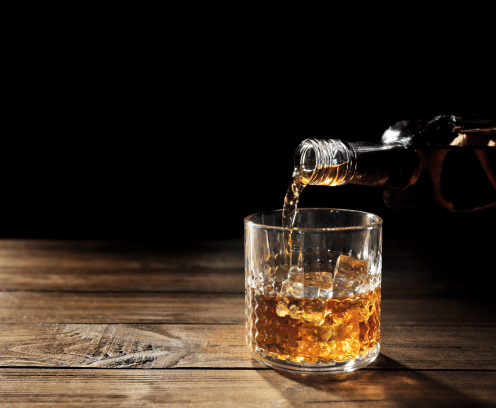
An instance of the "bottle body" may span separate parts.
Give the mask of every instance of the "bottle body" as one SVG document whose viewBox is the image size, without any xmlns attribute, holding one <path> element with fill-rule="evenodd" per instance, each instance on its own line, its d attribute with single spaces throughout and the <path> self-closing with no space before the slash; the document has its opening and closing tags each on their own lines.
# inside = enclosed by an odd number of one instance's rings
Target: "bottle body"
<svg viewBox="0 0 496 408">
<path fill-rule="evenodd" d="M 347 183 L 385 188 L 384 199 L 389 208 L 399 212 L 415 210 L 430 205 L 435 202 L 450 211 L 455 212 L 480 210 L 496 206 L 496 121 L 477 117 L 460 118 L 446 115 L 441 115 L 413 123 L 399 122 L 384 132 L 381 143 L 354 143 L 332 140 L 319 140 L 307 139 L 298 148 L 295 157 L 295 164 L 299 169 L 300 179 L 306 184 L 335 186 Z"/>
</svg>

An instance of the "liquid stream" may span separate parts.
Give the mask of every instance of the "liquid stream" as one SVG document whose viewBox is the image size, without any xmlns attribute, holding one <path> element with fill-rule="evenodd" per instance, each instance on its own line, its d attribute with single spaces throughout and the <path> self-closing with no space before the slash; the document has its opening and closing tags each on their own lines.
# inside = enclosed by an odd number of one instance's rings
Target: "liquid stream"
<svg viewBox="0 0 496 408">
<path fill-rule="evenodd" d="M 334 298 L 329 299 L 282 296 L 266 296 L 256 293 L 252 288 L 251 297 L 251 310 L 249 324 L 251 328 L 251 346 L 254 352 L 284 360 L 288 359 L 298 363 L 304 361 L 309 363 L 320 362 L 329 363 L 333 361 L 341 362 L 350 359 L 354 359 L 372 350 L 378 344 L 380 336 L 379 324 L 380 318 L 380 287 L 354 297 Z M 332 186 L 341 184 L 345 175 L 345 168 L 344 164 L 313 169 L 309 171 L 295 166 L 292 179 L 285 197 L 282 220 L 284 231 L 285 264 L 288 271 L 293 264 L 303 268 L 303 260 L 300 253 L 298 259 L 293 260 L 292 236 L 295 223 L 297 205 L 301 194 L 307 184 L 315 184 Z M 332 275 L 327 289 L 324 282 L 318 282 L 322 289 L 332 290 Z"/>
<path fill-rule="evenodd" d="M 341 184 L 345 176 L 346 172 L 347 163 L 341 163 L 341 164 L 317 168 L 310 170 L 300 169 L 299 165 L 294 167 L 292 179 L 285 196 L 282 217 L 282 225 L 284 229 L 285 255 L 285 263 L 289 268 L 292 263 L 292 232 L 295 222 L 298 201 L 303 190 L 309 184 L 315 184 L 329 186 L 335 186 Z"/>
</svg>

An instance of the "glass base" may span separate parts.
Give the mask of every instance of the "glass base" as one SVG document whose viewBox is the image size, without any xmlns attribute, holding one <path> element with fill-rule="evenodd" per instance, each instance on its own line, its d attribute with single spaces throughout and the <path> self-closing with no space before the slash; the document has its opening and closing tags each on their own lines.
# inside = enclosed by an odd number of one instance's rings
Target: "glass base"
<svg viewBox="0 0 496 408">
<path fill-rule="evenodd" d="M 377 344 L 376 346 L 364 355 L 353 360 L 347 360 L 343 362 L 332 362 L 326 363 L 320 362 L 316 363 L 296 362 L 289 360 L 283 360 L 269 356 L 263 357 L 259 354 L 251 353 L 255 359 L 275 368 L 294 372 L 311 373 L 327 373 L 331 374 L 349 372 L 354 371 L 367 365 L 374 361 L 379 354 L 380 350 L 380 344 Z"/>
</svg>

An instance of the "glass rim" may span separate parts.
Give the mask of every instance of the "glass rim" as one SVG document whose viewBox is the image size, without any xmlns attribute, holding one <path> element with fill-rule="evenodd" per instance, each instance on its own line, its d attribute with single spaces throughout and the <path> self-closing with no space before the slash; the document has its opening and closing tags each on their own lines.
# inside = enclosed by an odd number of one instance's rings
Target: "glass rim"
<svg viewBox="0 0 496 408">
<path fill-rule="evenodd" d="M 358 213 L 374 217 L 378 220 L 370 224 L 345 227 L 327 228 L 292 228 L 291 231 L 300 231 L 304 232 L 313 231 L 319 232 L 332 231 L 347 231 L 368 230 L 380 227 L 384 223 L 381 217 L 375 214 L 363 211 L 347 209 L 331 208 L 297 208 L 297 211 L 306 210 L 314 210 L 336 212 L 338 211 L 350 213 Z M 260 214 L 265 214 L 278 212 L 282 212 L 282 209 L 263 211 L 251 214 L 244 218 L 244 224 L 248 226 L 253 226 L 266 229 L 280 230 L 284 231 L 283 227 L 267 225 L 256 223 L 249 220 L 253 217 Z"/>
</svg>

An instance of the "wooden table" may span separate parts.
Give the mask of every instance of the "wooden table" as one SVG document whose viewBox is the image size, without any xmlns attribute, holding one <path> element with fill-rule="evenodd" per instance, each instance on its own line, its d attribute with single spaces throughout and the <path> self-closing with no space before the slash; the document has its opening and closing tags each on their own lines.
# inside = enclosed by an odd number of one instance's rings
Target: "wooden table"
<svg viewBox="0 0 496 408">
<path fill-rule="evenodd" d="M 0 241 L 0 406 L 13 407 L 34 405 L 52 407 L 197 406 L 354 407 L 496 406 L 496 308 L 491 297 L 480 296 L 460 278 L 461 273 L 450 274 L 443 260 L 424 256 L 418 242 L 384 238 L 382 309 L 382 352 L 374 363 L 356 372 L 340 375 L 302 375 L 276 371 L 252 359 L 245 346 L 244 277 L 243 241 L 238 240 L 197 243 L 151 245 L 113 242 L 9 240 Z"/>
</svg>

